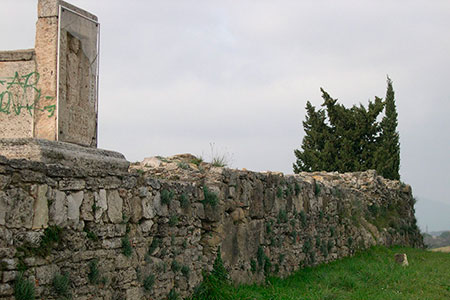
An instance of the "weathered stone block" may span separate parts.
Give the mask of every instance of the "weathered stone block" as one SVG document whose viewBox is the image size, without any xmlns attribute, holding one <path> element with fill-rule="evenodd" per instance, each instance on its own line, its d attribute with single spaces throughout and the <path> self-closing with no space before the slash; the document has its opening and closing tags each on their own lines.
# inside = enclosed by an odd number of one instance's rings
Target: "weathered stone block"
<svg viewBox="0 0 450 300">
<path fill-rule="evenodd" d="M 68 220 L 71 224 L 76 225 L 78 224 L 80 216 L 80 207 L 82 203 L 84 196 L 84 191 L 80 191 L 75 193 L 70 194 L 67 196 L 68 208 Z"/>
<path fill-rule="evenodd" d="M 67 198 L 65 193 L 58 190 L 54 190 L 51 194 L 51 196 L 50 200 L 51 204 L 49 212 L 49 222 L 56 225 L 61 226 L 65 226 L 67 223 L 68 212 L 67 211 L 68 209 Z"/>
<path fill-rule="evenodd" d="M 109 191 L 108 198 L 107 197 L 108 205 L 108 216 L 111 222 L 115 223 L 119 223 L 123 221 L 123 215 L 122 211 L 123 205 L 123 200 L 119 195 L 118 191 L 116 190 L 111 190 L 113 191 Z"/>
<path fill-rule="evenodd" d="M 33 221 L 33 229 L 44 228 L 48 226 L 49 215 L 47 194 L 48 186 L 46 185 L 33 186 L 36 189 L 35 194 L 34 212 Z"/>
</svg>

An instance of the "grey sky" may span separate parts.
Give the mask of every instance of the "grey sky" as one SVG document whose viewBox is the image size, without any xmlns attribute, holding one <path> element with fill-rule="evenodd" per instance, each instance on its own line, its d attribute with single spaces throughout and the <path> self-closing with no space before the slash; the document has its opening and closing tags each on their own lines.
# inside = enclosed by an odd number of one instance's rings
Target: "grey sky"
<svg viewBox="0 0 450 300">
<path fill-rule="evenodd" d="M 274 170 L 292 173 L 293 149 L 299 147 L 303 136 L 302 122 L 305 112 L 304 107 L 307 99 L 317 106 L 321 104 L 320 86 L 348 106 L 386 95 L 386 74 L 392 78 L 396 94 L 401 142 L 401 179 L 412 185 L 414 193 L 420 202 L 435 201 L 450 205 L 448 187 L 450 183 L 450 83 L 450 1 L 349 1 L 228 0 L 216 1 L 73 0 L 69 2 L 97 15 L 101 24 L 100 96 L 99 113 L 99 147 L 121 151 L 131 162 L 155 155 L 168 155 L 187 152 L 209 156 L 209 143 L 214 142 L 217 151 L 230 153 L 233 167 L 258 171 Z M 36 17 L 36 0 L 3 0 L 0 15 L 1 38 L 0 49 L 33 48 Z M 450 216 L 436 227 L 427 221 L 430 230 L 450 229 Z"/>
</svg>

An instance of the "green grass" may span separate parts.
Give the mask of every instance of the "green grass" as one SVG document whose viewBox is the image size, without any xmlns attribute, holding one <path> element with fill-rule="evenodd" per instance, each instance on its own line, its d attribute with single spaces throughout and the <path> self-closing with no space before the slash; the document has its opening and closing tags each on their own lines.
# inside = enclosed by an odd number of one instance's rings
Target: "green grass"
<svg viewBox="0 0 450 300">
<path fill-rule="evenodd" d="M 397 300 L 450 299 L 450 254 L 430 252 L 418 249 L 404 248 L 391 248 L 375 247 L 365 252 L 357 254 L 353 257 L 344 259 L 327 264 L 301 270 L 284 279 L 270 277 L 265 285 L 242 285 L 235 288 L 227 283 L 210 285 L 215 291 L 214 295 L 224 295 L 215 299 L 284 300 L 298 299 L 311 300 L 359 300 L 363 299 L 368 300 Z M 394 253 L 407 253 L 409 266 L 404 268 L 394 262 Z M 191 300 L 207 299 L 198 297 Z"/>
</svg>

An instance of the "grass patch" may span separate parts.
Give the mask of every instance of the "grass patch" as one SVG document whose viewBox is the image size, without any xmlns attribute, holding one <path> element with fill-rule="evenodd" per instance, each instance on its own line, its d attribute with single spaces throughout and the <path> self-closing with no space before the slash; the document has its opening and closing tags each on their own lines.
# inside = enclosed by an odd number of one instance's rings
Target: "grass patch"
<svg viewBox="0 0 450 300">
<path fill-rule="evenodd" d="M 14 286 L 14 295 L 16 300 L 34 300 L 35 298 L 35 289 L 34 284 L 30 281 L 29 281 L 24 278 L 22 273 L 18 273 L 20 274 L 16 276 Z"/>
<path fill-rule="evenodd" d="M 71 297 L 70 288 L 70 279 L 68 274 L 66 273 L 64 274 L 56 273 L 53 278 L 52 283 L 53 292 L 57 293 L 55 294 L 64 298 L 69 298 Z"/>
<path fill-rule="evenodd" d="M 203 202 L 204 205 L 208 204 L 213 207 L 215 207 L 218 203 L 218 196 L 216 193 L 209 191 L 209 189 L 205 186 L 203 186 L 204 199 Z"/>
<path fill-rule="evenodd" d="M 368 299 L 375 300 L 396 299 L 394 300 L 428 299 L 439 300 L 450 299 L 450 256 L 446 253 L 436 253 L 418 249 L 393 247 L 395 248 L 374 247 L 365 252 L 358 253 L 353 257 L 347 258 L 324 265 L 303 269 L 284 279 L 273 277 L 269 278 L 267 285 L 263 286 L 257 285 L 241 285 L 236 288 L 227 283 L 219 283 L 214 287 L 216 293 L 220 292 L 225 296 L 217 299 L 300 300 L 317 300 L 321 299 L 350 300 Z M 410 264 L 407 268 L 394 263 L 394 253 L 406 253 Z M 209 298 L 193 297 L 192 300 Z"/>
<path fill-rule="evenodd" d="M 174 196 L 174 191 L 165 189 L 161 191 L 161 204 L 165 205 L 169 205 L 172 200 L 173 200 Z"/>
<path fill-rule="evenodd" d="M 121 243 L 122 249 L 122 253 L 127 257 L 131 257 L 132 255 L 132 248 L 131 243 L 128 236 L 126 235 L 122 238 Z"/>
<path fill-rule="evenodd" d="M 152 290 L 155 282 L 155 276 L 153 275 L 149 275 L 145 277 L 143 283 L 144 290 L 147 291 L 147 292 Z"/>
</svg>

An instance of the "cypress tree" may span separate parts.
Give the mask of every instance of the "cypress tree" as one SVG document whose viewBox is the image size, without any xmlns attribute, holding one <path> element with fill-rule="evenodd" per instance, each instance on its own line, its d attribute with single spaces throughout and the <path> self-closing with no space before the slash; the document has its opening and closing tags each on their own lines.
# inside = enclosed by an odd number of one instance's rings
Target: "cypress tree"
<svg viewBox="0 0 450 300">
<path fill-rule="evenodd" d="M 328 135 L 328 128 L 325 122 L 326 118 L 325 112 L 320 109 L 316 111 L 315 107 L 308 101 L 306 105 L 306 110 L 307 112 L 305 121 L 303 121 L 303 126 L 306 134 L 303 139 L 301 147 L 302 151 L 297 149 L 293 151 L 296 157 L 296 161 L 293 165 L 294 172 L 297 173 L 304 171 L 310 172 L 320 170 L 326 170 L 326 162 L 328 159 L 324 160 L 327 153 L 323 151 L 326 147 L 326 143 L 329 138 Z"/>
<path fill-rule="evenodd" d="M 382 130 L 380 138 L 379 146 L 375 155 L 376 167 L 377 172 L 385 178 L 399 180 L 400 178 L 399 170 L 400 166 L 400 151 L 399 134 L 397 130 L 398 121 L 397 119 L 398 115 L 396 110 L 395 95 L 393 88 L 392 81 L 388 76 L 387 81 L 387 89 L 385 101 L 385 115 L 381 122 L 381 130 Z"/>
</svg>

